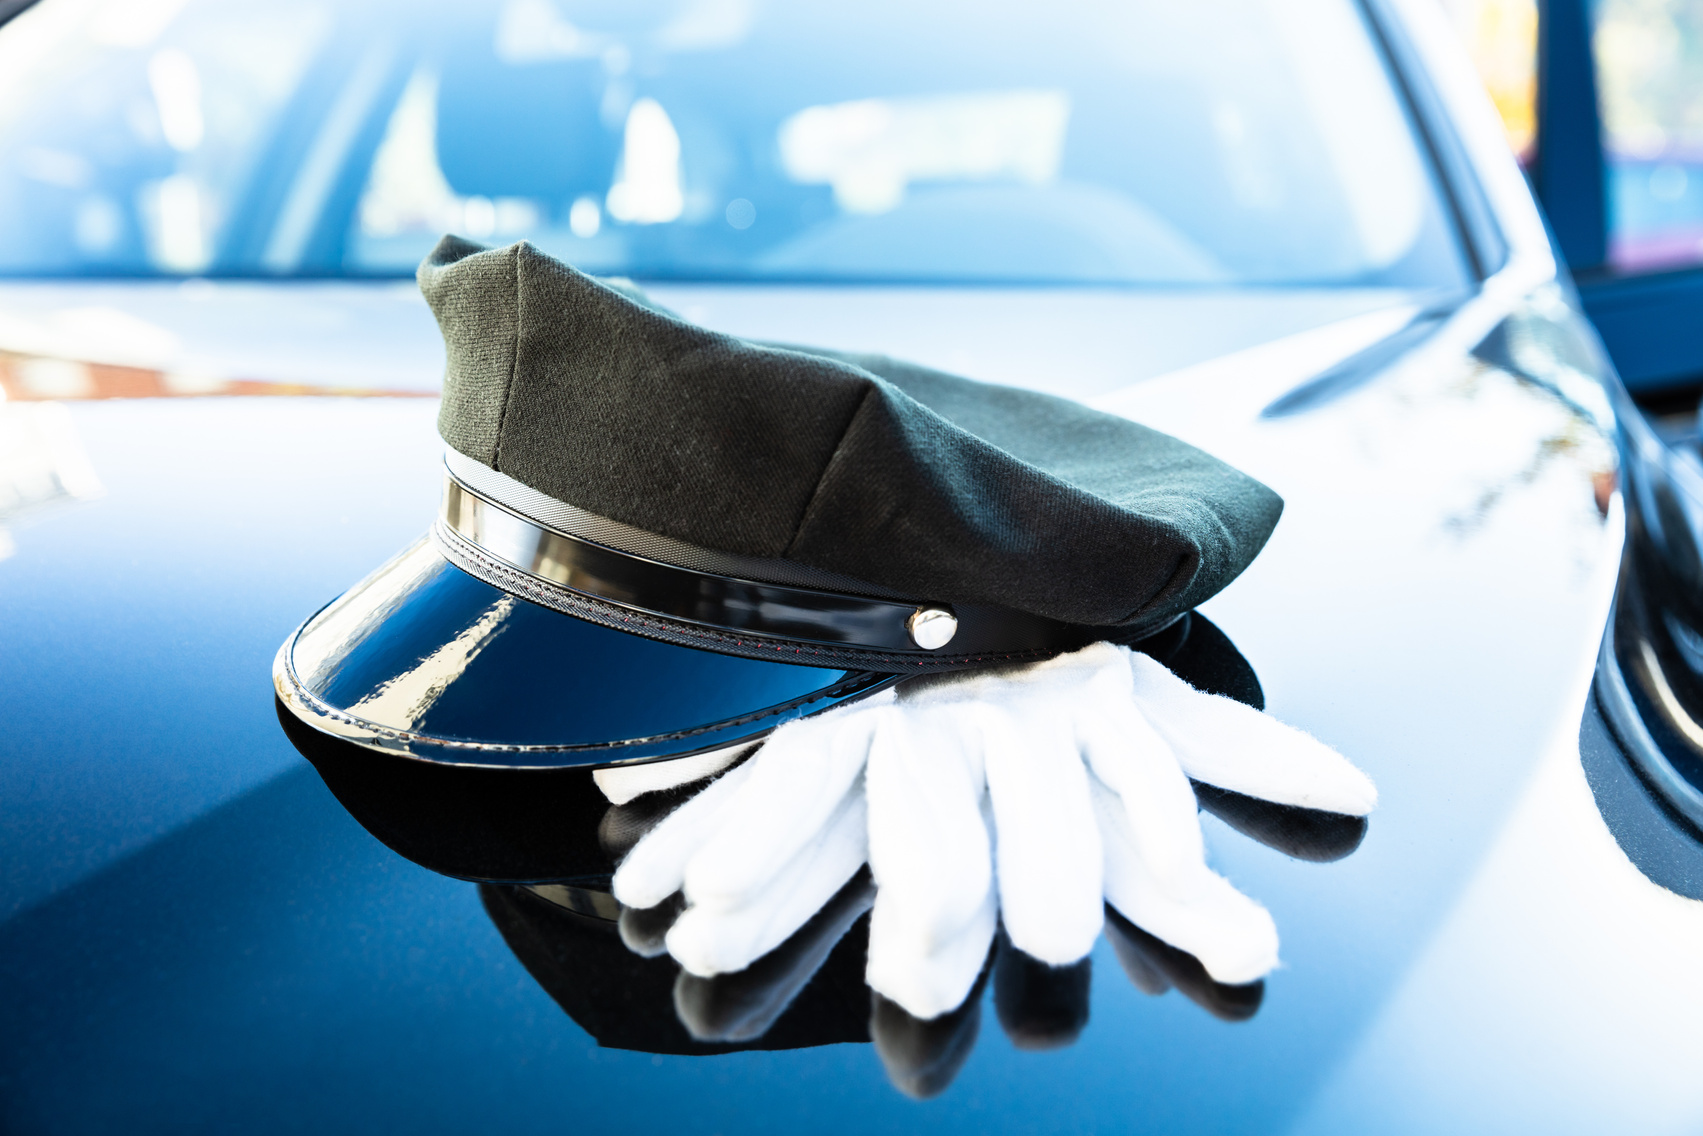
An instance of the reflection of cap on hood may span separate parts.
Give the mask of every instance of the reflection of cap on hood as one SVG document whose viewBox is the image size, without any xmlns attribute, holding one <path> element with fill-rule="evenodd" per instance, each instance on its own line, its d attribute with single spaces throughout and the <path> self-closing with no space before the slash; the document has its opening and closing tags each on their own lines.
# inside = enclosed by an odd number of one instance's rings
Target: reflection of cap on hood
<svg viewBox="0 0 1703 1136">
<path fill-rule="evenodd" d="M 314 767 L 339 802 L 371 835 L 404 858 L 443 875 L 474 880 L 607 879 L 616 866 L 598 842 L 598 826 L 609 806 L 585 769 L 503 768 L 397 759 L 311 727 L 280 702 L 276 711 L 287 738 Z"/>
<path fill-rule="evenodd" d="M 885 359 L 764 347 L 710 332 L 638 303 L 523 243 L 492 251 L 446 236 L 419 269 L 419 281 L 445 335 L 449 357 L 439 429 L 454 450 L 548 497 L 637 529 L 718 552 L 786 561 L 934 602 L 988 605 L 1075 625 L 1156 628 L 1219 591 L 1254 558 L 1277 521 L 1282 501 L 1265 486 L 1189 445 L 1126 420 L 1040 393 L 977 383 Z"/>
</svg>

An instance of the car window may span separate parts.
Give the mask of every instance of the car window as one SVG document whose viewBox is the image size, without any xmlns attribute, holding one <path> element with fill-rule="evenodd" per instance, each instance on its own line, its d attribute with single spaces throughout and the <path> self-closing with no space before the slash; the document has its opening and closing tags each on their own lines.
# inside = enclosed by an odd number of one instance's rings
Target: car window
<svg viewBox="0 0 1703 1136">
<path fill-rule="evenodd" d="M 630 3 L 524 0 L 317 5 L 308 0 L 44 0 L 0 32 L 0 273 L 21 274 L 395 275 L 408 273 L 445 230 L 493 243 L 525 238 L 589 271 L 655 278 L 1203 285 L 1276 284 L 1459 286 L 1465 275 L 1451 221 L 1407 114 L 1360 12 L 1350 0 L 1006 4 L 944 0 L 815 5 L 723 0 Z"/>
</svg>

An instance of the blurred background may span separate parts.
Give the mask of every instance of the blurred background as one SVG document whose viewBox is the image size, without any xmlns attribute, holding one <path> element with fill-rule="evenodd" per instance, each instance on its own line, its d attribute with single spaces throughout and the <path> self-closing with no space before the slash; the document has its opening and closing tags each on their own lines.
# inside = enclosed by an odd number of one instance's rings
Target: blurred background
<svg viewBox="0 0 1703 1136">
<path fill-rule="evenodd" d="M 1018 8 L 982 21 L 969 5 L 873 3 L 853 11 L 762 9 L 748 0 L 618 6 L 507 2 L 333 5 L 272 0 L 50 0 L 0 37 L 0 273 L 16 276 L 406 277 L 445 230 L 496 244 L 524 237 L 587 271 L 657 279 L 928 281 L 1153 285 L 1384 284 L 1433 275 L 1421 173 L 1396 104 L 1376 97 L 1378 61 L 1342 5 L 1312 4 L 1288 20 L 1245 0 L 1198 12 L 1072 2 L 1046 21 Z M 1310 161 L 1357 167 L 1344 186 Z M 1299 80 L 1328 61 L 1332 75 Z"/>
<path fill-rule="evenodd" d="M 1695 271 L 1703 256 L 1703 3 L 1677 0 L 1443 0 L 1503 120 L 1507 138 L 1536 189 L 1589 312 L 1626 383 L 1647 407 L 1663 415 L 1694 410 L 1703 371 L 1703 344 L 1695 331 L 1703 314 L 1703 279 Z"/>
<path fill-rule="evenodd" d="M 1606 189 L 1606 237 L 1601 261 L 1574 265 L 1576 271 L 1603 267 L 1634 274 L 1703 263 L 1703 47 L 1703 5 L 1685 0 L 1599 0 L 1593 6 L 1592 54 L 1594 58 Z M 1530 172 L 1537 154 L 1538 8 L 1536 0 L 1444 0 L 1503 121 L 1510 146 Z"/>
<path fill-rule="evenodd" d="M 632 5 L 622 19 L 575 23 L 547 0 L 465 5 L 284 3 L 279 0 L 11 0 L 0 17 L 34 7 L 0 37 L 0 279 L 404 278 L 444 230 L 499 244 L 523 237 L 587 270 L 649 279 L 1151 285 L 1385 285 L 1437 280 L 1436 241 L 1412 238 L 1436 220 L 1410 186 L 1424 180 L 1403 148 L 1373 145 L 1398 112 L 1385 106 L 1338 120 L 1335 139 L 1297 136 L 1329 95 L 1279 75 L 1342 40 L 1320 16 L 1265 20 L 1251 3 L 1207 16 L 1172 14 L 1159 32 L 1099 10 L 1071 11 L 1046 24 L 874 5 L 834 29 L 840 63 L 801 47 L 825 30 L 814 16 L 762 15 L 744 0 Z M 1467 46 L 1623 377 L 1645 399 L 1696 401 L 1703 351 L 1684 332 L 1703 312 L 1703 2 L 1688 0 L 1440 0 Z M 385 389 L 418 385 L 425 361 L 366 358 L 356 340 L 336 374 L 282 349 L 279 373 L 215 349 L 173 353 L 185 330 L 150 318 L 146 302 L 53 304 L 0 288 L 0 383 L 13 397 L 208 392 L 240 381 Z M 948 37 L 1029 85 L 986 97 L 886 99 L 855 96 L 928 68 L 946 88 L 975 89 L 937 50 Z M 1381 232 L 1359 242 L 1333 219 L 1355 209 L 1324 176 L 1306 182 L 1308 146 L 1339 163 L 1358 151 L 1360 202 L 1379 202 Z M 1076 37 L 1131 43 L 1133 56 L 1092 75 L 1074 67 Z M 368 289 L 341 298 L 381 324 L 398 317 Z M 1188 59 L 1139 60 L 1141 43 L 1196 46 Z M 1203 172 L 1229 146 L 1241 155 L 1227 179 Z M 65 359 L 170 377 L 66 368 Z M 1305 26 L 1313 42 L 1269 46 Z M 1127 135 L 1148 140 L 1140 154 L 1117 142 Z"/>
<path fill-rule="evenodd" d="M 1463 294 L 1478 267 L 1459 243 L 1425 146 L 1352 6 L 1323 0 L 1231 0 L 1211 6 L 1062 4 L 1044 21 L 1023 6 L 871 2 L 836 12 L 725 0 L 670 2 L 208 0 L 0 0 L 0 395 L 16 403 L 220 395 L 435 395 L 442 369 L 441 341 L 411 282 L 414 267 L 444 231 L 496 245 L 523 238 L 589 272 L 700 289 L 669 301 L 725 330 L 892 351 L 997 382 L 1038 381 L 1082 398 L 1364 314 L 1436 306 Z M 1703 385 L 1703 322 L 1703 0 L 1438 0 L 1469 51 L 1595 324 L 1626 384 L 1657 417 L 1689 432 Z M 64 416 L 9 416 L 0 519 L 97 486 Z M 993 338 L 926 359 L 914 289 L 930 289 L 931 303 L 990 304 L 991 286 L 1024 313 Z M 798 288 L 846 287 L 833 320 L 797 321 Z M 1115 351 L 1070 355 L 1113 320 L 1127 326 Z"/>
</svg>

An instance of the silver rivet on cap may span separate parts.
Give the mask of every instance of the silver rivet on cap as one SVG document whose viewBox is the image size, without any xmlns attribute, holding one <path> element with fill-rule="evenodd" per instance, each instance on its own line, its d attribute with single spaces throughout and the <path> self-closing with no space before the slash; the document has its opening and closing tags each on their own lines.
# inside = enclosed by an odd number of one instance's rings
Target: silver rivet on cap
<svg viewBox="0 0 1703 1136">
<path fill-rule="evenodd" d="M 907 629 L 914 643 L 923 649 L 932 650 L 945 646 L 955 635 L 958 624 L 955 616 L 949 608 L 937 606 L 923 606 L 916 609 L 906 622 Z"/>
</svg>

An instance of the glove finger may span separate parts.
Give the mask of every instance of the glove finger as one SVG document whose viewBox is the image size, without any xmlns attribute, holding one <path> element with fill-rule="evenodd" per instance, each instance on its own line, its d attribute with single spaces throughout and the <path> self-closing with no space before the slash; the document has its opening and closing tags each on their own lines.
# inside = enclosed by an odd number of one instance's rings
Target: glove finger
<svg viewBox="0 0 1703 1136">
<path fill-rule="evenodd" d="M 1134 705 L 1128 667 L 1098 673 L 1092 688 L 1095 712 L 1079 714 L 1075 725 L 1077 739 L 1092 775 L 1120 799 L 1128 822 L 1123 826 L 1149 869 L 1164 880 L 1180 878 L 1205 860 L 1194 792 L 1168 744 Z"/>
<path fill-rule="evenodd" d="M 1129 827 L 1129 813 L 1123 801 L 1105 785 L 1093 785 L 1093 798 L 1106 851 L 1105 888 L 1107 900 L 1133 923 L 1167 943 L 1197 957 L 1211 978 L 1225 984 L 1246 984 L 1261 978 L 1278 964 L 1276 926 L 1268 912 L 1207 867 L 1202 859 L 1192 870 L 1159 876 L 1145 861 Z"/>
<path fill-rule="evenodd" d="M 818 912 L 863 865 L 867 857 L 867 814 L 864 794 L 854 788 L 815 838 L 776 873 L 766 888 L 746 903 L 735 906 L 700 903 L 689 883 L 685 895 L 690 905 L 669 931 L 666 940 L 670 954 L 689 972 L 705 977 L 742 970 L 781 944 Z"/>
<path fill-rule="evenodd" d="M 680 758 L 597 770 L 593 772 L 594 783 L 612 805 L 623 806 L 643 794 L 675 788 L 712 776 L 722 771 L 755 747 L 743 744 Z"/>
<path fill-rule="evenodd" d="M 755 767 L 736 798 L 718 818 L 719 825 L 685 866 L 685 889 L 691 904 L 733 909 L 757 904 L 779 873 L 809 845 L 843 806 L 865 766 L 871 730 L 882 709 L 858 706 L 791 723 L 776 730 L 747 765 Z"/>
<path fill-rule="evenodd" d="M 673 994 L 677 1017 L 696 1040 L 739 1042 L 761 1038 L 812 979 L 853 924 L 871 905 L 875 889 L 867 874 L 857 874 L 787 941 L 740 972 L 704 978 L 683 970 L 676 979 Z"/>
<path fill-rule="evenodd" d="M 983 972 L 998 922 L 998 900 L 991 886 L 984 893 L 980 905 L 952 936 L 927 941 L 916 933 L 915 924 L 896 914 L 885 884 L 878 889 L 871 917 L 866 982 L 871 989 L 919 1020 L 933 1020 L 963 1005 Z"/>
<path fill-rule="evenodd" d="M 752 771 L 755 758 L 732 769 L 664 818 L 628 852 L 614 875 L 612 889 L 616 899 L 629 908 L 652 908 L 683 887 L 686 864 L 718 827 L 719 821 Z"/>
<path fill-rule="evenodd" d="M 997 875 L 1002 921 L 1015 946 L 1051 967 L 1080 961 L 1091 950 L 1103 924 L 1102 851 L 1089 792 L 1088 778 L 1070 722 L 1045 717 L 1045 707 L 1035 706 L 1032 713 L 1008 713 L 994 706 L 978 706 L 989 796 L 997 834 Z"/>
<path fill-rule="evenodd" d="M 1137 706 L 1171 745 L 1184 771 L 1196 780 L 1278 803 L 1356 816 L 1364 816 L 1376 807 L 1377 791 L 1370 778 L 1334 750 L 1303 732 L 1231 699 L 1197 691 L 1152 658 L 1132 652 L 1131 669 Z"/>
<path fill-rule="evenodd" d="M 992 862 L 988 826 L 983 814 L 984 770 L 974 738 L 958 728 L 958 714 L 942 707 L 926 710 L 898 707 L 885 713 L 876 726 L 868 763 L 870 865 L 879 890 L 876 916 L 891 933 L 915 944 L 905 949 L 926 956 L 957 936 L 981 912 L 992 891 Z"/>
</svg>

